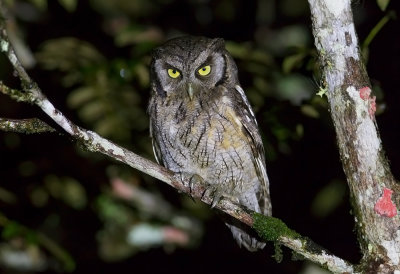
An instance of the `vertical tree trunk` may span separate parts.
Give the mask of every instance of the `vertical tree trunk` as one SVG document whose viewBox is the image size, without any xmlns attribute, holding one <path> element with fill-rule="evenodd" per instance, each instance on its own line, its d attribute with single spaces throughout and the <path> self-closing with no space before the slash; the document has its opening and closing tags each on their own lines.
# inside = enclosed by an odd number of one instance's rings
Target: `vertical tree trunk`
<svg viewBox="0 0 400 274">
<path fill-rule="evenodd" d="M 327 96 L 330 107 L 330 112 L 334 123 L 341 160 L 350 190 L 354 216 L 363 259 L 360 268 L 360 272 L 383 273 L 400 273 L 400 222 L 397 210 L 398 205 L 399 186 L 391 173 L 380 139 L 374 114 L 376 109 L 375 98 L 372 94 L 370 82 L 361 57 L 351 9 L 350 0 L 309 0 L 312 16 L 315 44 L 318 51 L 323 72 L 323 76 L 327 89 Z"/>
</svg>

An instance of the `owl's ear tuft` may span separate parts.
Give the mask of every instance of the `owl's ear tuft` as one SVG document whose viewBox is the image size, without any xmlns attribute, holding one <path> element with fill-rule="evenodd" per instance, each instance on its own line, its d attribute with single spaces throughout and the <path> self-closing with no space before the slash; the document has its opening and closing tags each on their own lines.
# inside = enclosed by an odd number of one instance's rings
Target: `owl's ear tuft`
<svg viewBox="0 0 400 274">
<path fill-rule="evenodd" d="M 154 48 L 151 52 L 151 55 L 153 59 L 158 59 L 163 50 L 161 47 L 156 47 L 158 48 Z"/>
<path fill-rule="evenodd" d="M 215 49 L 213 50 L 224 49 L 225 47 L 225 42 L 223 38 L 215 38 L 213 39 L 212 40 L 212 41 L 210 45 L 210 48 Z"/>
</svg>

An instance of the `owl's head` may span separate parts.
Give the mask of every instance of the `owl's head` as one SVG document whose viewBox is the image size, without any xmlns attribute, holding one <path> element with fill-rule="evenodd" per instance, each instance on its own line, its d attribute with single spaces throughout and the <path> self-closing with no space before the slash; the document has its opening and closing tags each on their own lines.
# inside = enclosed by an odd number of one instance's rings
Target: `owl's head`
<svg viewBox="0 0 400 274">
<path fill-rule="evenodd" d="M 185 36 L 170 40 L 160 47 L 155 49 L 153 53 L 151 65 L 151 79 L 153 88 L 157 94 L 164 97 L 177 96 L 191 100 L 199 96 L 203 93 L 210 93 L 216 87 L 220 85 L 227 85 L 237 83 L 237 68 L 232 58 L 226 50 L 224 40 L 220 38 L 213 39 L 202 37 Z"/>
</svg>

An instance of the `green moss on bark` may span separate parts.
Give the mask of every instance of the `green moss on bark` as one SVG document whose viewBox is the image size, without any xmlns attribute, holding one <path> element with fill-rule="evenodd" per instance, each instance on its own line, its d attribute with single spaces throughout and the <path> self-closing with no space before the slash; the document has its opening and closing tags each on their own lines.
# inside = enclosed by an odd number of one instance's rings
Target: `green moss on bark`
<svg viewBox="0 0 400 274">
<path fill-rule="evenodd" d="M 264 241 L 271 241 L 275 242 L 280 238 L 278 237 L 284 236 L 290 238 L 297 238 L 302 237 L 298 233 L 293 230 L 289 229 L 285 223 L 279 219 L 273 217 L 265 216 L 259 213 L 254 213 L 252 216 L 254 221 L 253 228 Z"/>
</svg>

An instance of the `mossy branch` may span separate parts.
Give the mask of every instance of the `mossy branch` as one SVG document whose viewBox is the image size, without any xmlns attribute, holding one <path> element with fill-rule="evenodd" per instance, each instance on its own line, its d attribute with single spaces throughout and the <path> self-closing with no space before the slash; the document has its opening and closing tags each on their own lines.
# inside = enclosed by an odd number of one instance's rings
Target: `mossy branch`
<svg viewBox="0 0 400 274">
<path fill-rule="evenodd" d="M 290 238 L 295 239 L 301 237 L 298 233 L 293 230 L 289 229 L 285 223 L 281 220 L 277 218 L 265 216 L 259 213 L 252 213 L 253 221 L 253 228 L 264 241 L 271 241 L 276 242 L 282 237 Z"/>
<path fill-rule="evenodd" d="M 332 254 L 317 244 L 307 237 L 302 236 L 298 233 L 290 228 L 280 219 L 263 215 L 259 213 L 254 212 L 252 213 L 253 221 L 253 228 L 264 241 L 271 241 L 277 244 L 281 244 L 289 248 L 302 257 L 318 264 L 326 268 L 334 273 L 356 273 L 352 264 Z"/>
</svg>

